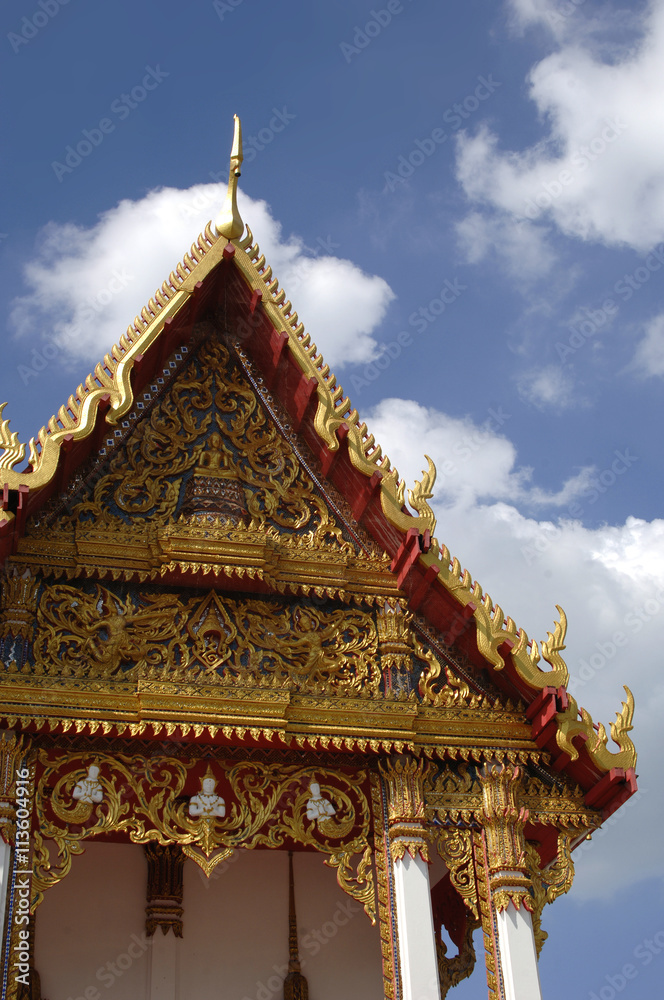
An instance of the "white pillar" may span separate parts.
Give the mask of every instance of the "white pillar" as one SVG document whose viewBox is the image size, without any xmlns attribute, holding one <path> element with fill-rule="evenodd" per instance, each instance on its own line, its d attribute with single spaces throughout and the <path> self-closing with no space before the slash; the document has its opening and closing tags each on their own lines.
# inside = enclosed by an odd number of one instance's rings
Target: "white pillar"
<svg viewBox="0 0 664 1000">
<path fill-rule="evenodd" d="M 0 837 L 0 933 L 4 923 L 10 884 L 11 883 L 12 851 L 10 846 Z"/>
<path fill-rule="evenodd" d="M 417 853 L 413 859 L 407 850 L 402 858 L 394 861 L 395 900 L 399 942 L 400 965 L 403 987 L 403 1000 L 440 1000 L 438 969 L 427 862 Z"/>
<path fill-rule="evenodd" d="M 148 994 L 148 1000 L 177 1000 L 178 992 L 178 946 L 179 940 L 170 929 L 165 935 L 158 926 L 152 937 L 151 942 L 149 961 Z"/>
<path fill-rule="evenodd" d="M 507 907 L 497 912 L 498 947 L 505 991 L 505 1000 L 541 1000 L 541 990 L 538 971 L 537 954 L 531 915 L 523 905 L 518 908 L 510 901 Z"/>
</svg>

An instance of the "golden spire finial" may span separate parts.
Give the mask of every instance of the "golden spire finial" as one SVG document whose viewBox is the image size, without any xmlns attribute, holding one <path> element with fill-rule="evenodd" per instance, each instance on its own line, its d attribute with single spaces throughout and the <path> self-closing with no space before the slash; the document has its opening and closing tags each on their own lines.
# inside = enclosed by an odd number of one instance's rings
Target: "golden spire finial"
<svg viewBox="0 0 664 1000">
<path fill-rule="evenodd" d="M 241 123 L 238 116 L 234 114 L 234 138 L 231 153 L 228 187 L 225 200 L 220 213 L 215 223 L 218 234 L 225 237 L 229 240 L 242 236 L 245 228 L 237 206 L 237 189 L 238 179 L 241 174 L 240 168 L 243 161 Z"/>
</svg>

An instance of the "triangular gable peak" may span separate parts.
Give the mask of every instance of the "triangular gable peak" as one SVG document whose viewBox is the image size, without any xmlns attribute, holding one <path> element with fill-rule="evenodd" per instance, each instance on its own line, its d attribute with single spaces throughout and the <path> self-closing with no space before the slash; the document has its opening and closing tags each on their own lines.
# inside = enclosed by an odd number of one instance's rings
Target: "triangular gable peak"
<svg viewBox="0 0 664 1000">
<path fill-rule="evenodd" d="M 431 721 L 449 699 L 489 711 L 495 689 L 504 693 L 500 700 L 524 700 L 527 717 L 497 718 L 526 742 L 548 751 L 554 764 L 585 788 L 587 804 L 609 812 L 633 792 L 636 754 L 629 736 L 634 703 L 630 692 L 611 730 L 619 752 L 610 752 L 604 726 L 597 727 L 566 690 L 569 674 L 562 656 L 566 626 L 564 613 L 540 650 L 550 669 L 542 671 L 539 646 L 504 613 L 434 537 L 435 520 L 428 502 L 435 478 L 433 462 L 408 496 L 415 515 L 405 507 L 405 488 L 304 329 L 249 230 L 242 237 L 235 202 L 238 169 L 230 169 L 229 206 L 214 230 L 212 223 L 87 380 L 29 444 L 27 470 L 16 471 L 27 451 L 0 421 L 4 519 L 0 527 L 0 545 L 18 569 L 37 561 L 38 515 L 57 523 L 49 559 L 52 572 L 74 577 L 89 569 L 95 577 L 205 584 L 198 573 L 241 590 L 248 579 L 252 590 L 383 604 L 390 617 L 373 618 L 375 639 L 384 643 L 384 656 L 403 657 L 402 621 L 411 621 L 407 657 L 419 661 L 417 686 L 431 707 L 414 710 L 397 732 L 382 729 L 387 744 L 417 745 L 407 737 L 426 715 Z M 168 405 L 198 363 L 194 383 L 203 385 L 210 372 L 230 372 L 256 402 L 257 419 L 269 424 L 283 459 L 298 464 L 299 486 L 319 509 L 310 527 L 289 531 L 284 523 L 288 496 L 279 496 L 278 475 L 259 501 L 260 486 L 248 484 L 246 440 L 229 444 L 232 424 L 213 407 L 192 407 L 210 422 L 204 433 L 194 427 L 179 478 L 165 461 L 159 495 L 125 497 L 123 512 L 108 477 L 120 485 L 122 460 L 136 443 L 137 426 Z M 207 478 L 222 483 L 227 508 L 235 489 L 237 532 L 260 529 L 264 553 L 243 554 L 238 540 L 233 553 L 226 511 L 207 513 L 218 521 L 202 539 L 196 480 Z M 142 504 L 152 502 L 159 545 L 148 529 L 140 545 L 131 527 Z M 85 593 L 104 608 L 127 599 L 122 591 L 91 581 Z M 319 566 L 311 559 L 299 540 L 319 535 Z M 20 574 L 9 579 L 3 606 L 22 585 Z M 511 741 L 495 732 L 492 746 L 497 753 Z M 111 557 L 103 542 L 114 534 L 120 546 Z M 86 482 L 77 481 L 76 470 L 91 462 Z M 426 723 L 421 744 L 432 738 L 436 725 Z M 147 451 L 145 462 L 160 464 L 156 451 Z M 271 466 L 266 455 L 259 477 Z M 375 739 L 382 727 L 374 719 Z"/>
<path fill-rule="evenodd" d="M 386 555 L 354 520 L 345 500 L 320 472 L 318 461 L 288 423 L 288 416 L 275 398 L 263 399 L 254 366 L 233 347 L 213 320 L 196 322 L 190 338 L 167 358 L 161 373 L 138 398 L 113 436 L 104 440 L 98 454 L 72 476 L 65 491 L 54 496 L 35 517 L 29 517 L 16 554 L 25 564 L 70 579 L 93 575 L 125 580 L 176 583 L 184 578 L 216 585 L 358 600 L 376 595 L 401 596 Z"/>
</svg>

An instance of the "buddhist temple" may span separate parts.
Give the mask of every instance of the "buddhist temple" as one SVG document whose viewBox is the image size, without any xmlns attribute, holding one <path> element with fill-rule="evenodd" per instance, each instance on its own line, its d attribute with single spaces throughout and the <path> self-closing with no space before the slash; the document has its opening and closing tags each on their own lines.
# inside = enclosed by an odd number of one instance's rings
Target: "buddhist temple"
<svg viewBox="0 0 664 1000">
<path fill-rule="evenodd" d="M 438 541 L 431 505 L 436 467 L 430 458 L 419 482 L 407 489 L 321 356 L 238 211 L 236 193 L 243 154 L 237 118 L 226 203 L 113 347 L 27 447 L 0 419 L 0 549 L 4 566 L 0 610 L 0 905 L 3 911 L 2 1000 L 439 1000 L 473 972 L 491 1000 L 539 1000 L 538 956 L 546 937 L 546 906 L 572 886 L 574 849 L 635 792 L 636 751 L 630 737 L 634 704 L 629 690 L 609 734 L 570 696 L 563 652 L 567 622 L 561 608 L 544 641 L 531 640 Z"/>
</svg>

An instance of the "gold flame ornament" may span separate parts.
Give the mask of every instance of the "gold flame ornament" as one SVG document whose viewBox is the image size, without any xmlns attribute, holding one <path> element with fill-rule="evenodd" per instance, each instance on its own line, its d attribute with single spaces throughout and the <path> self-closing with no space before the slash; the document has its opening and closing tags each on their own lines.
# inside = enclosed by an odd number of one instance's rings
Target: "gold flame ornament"
<svg viewBox="0 0 664 1000">
<path fill-rule="evenodd" d="M 240 167 L 243 161 L 241 124 L 238 116 L 234 114 L 234 136 L 231 154 L 228 186 L 225 200 L 215 224 L 218 234 L 230 240 L 241 237 L 244 231 L 244 225 L 237 206 L 237 189 L 238 179 L 241 175 Z"/>
</svg>

